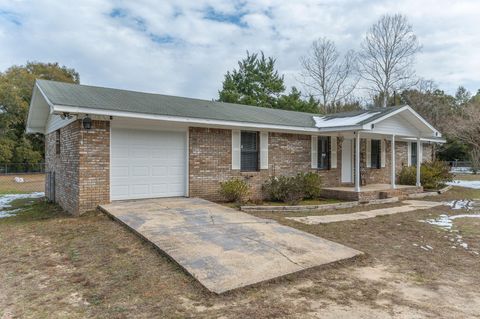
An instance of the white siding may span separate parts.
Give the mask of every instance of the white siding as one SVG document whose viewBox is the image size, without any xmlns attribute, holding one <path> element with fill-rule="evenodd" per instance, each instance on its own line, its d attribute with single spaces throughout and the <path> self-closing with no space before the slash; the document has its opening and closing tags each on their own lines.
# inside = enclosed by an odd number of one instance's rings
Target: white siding
<svg viewBox="0 0 480 319">
<path fill-rule="evenodd" d="M 73 122 L 77 119 L 76 116 L 73 116 L 69 119 L 62 119 L 60 115 L 52 114 L 50 114 L 47 120 L 45 133 L 47 134 L 55 131 Z"/>
<path fill-rule="evenodd" d="M 380 132 L 384 134 L 390 134 L 410 136 L 418 136 L 419 132 L 415 127 L 406 121 L 403 117 L 399 116 L 394 116 L 375 124 L 375 128 L 371 132 Z"/>
</svg>

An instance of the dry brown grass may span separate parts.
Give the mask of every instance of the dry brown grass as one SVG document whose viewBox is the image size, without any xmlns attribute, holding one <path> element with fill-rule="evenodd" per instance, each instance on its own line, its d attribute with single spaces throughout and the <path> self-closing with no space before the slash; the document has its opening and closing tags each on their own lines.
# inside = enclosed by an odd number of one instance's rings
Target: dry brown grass
<svg viewBox="0 0 480 319">
<path fill-rule="evenodd" d="M 0 194 L 20 193 L 43 192 L 45 187 L 45 174 L 40 173 L 38 174 L 30 174 L 8 175 L 0 175 Z M 24 182 L 22 183 L 15 182 L 15 177 L 23 178 Z"/>
<path fill-rule="evenodd" d="M 18 217 L 0 219 L 0 243 L 9 243 L 0 245 L 0 316 L 26 318 L 210 318 L 222 316 L 229 318 L 292 318 L 387 317 L 391 316 L 445 318 L 473 318 L 480 310 L 480 296 L 479 287 L 480 257 L 465 249 L 452 249 L 450 237 L 459 233 L 475 249 L 480 249 L 480 223 L 476 220 L 457 220 L 454 234 L 417 221 L 453 211 L 446 207 L 351 222 L 344 222 L 321 225 L 305 225 L 284 219 L 292 214 L 265 213 L 257 214 L 349 246 L 367 253 L 364 258 L 310 270 L 218 296 L 209 293 L 175 264 L 123 227 L 101 214 L 94 212 L 79 218 L 69 217 L 54 206 L 39 202 L 24 201 L 17 204 L 25 209 Z M 480 199 L 480 192 L 456 188 L 436 200 L 471 197 Z M 433 250 L 426 252 L 413 243 L 433 246 Z M 363 210 L 378 208 L 373 205 Z"/>
</svg>

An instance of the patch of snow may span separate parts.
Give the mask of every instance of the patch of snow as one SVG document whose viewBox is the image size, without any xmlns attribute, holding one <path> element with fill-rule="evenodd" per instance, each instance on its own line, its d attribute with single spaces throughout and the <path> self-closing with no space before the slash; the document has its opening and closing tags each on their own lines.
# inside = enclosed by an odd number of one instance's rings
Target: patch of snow
<svg viewBox="0 0 480 319">
<path fill-rule="evenodd" d="M 454 201 L 444 203 L 445 205 L 450 207 L 453 209 L 471 209 L 473 205 L 473 202 L 469 200 L 452 200 Z"/>
<path fill-rule="evenodd" d="M 440 227 L 446 230 L 450 230 L 452 228 L 453 224 L 448 215 L 442 214 L 436 219 L 428 219 L 424 221 L 423 222 Z"/>
<path fill-rule="evenodd" d="M 11 217 L 16 215 L 16 212 L 20 211 L 20 209 L 16 209 L 12 210 L 8 210 L 0 211 L 0 218 L 2 218 Z"/>
<path fill-rule="evenodd" d="M 8 217 L 15 216 L 15 213 L 21 209 L 8 210 L 4 209 L 9 208 L 11 207 L 10 203 L 15 200 L 19 199 L 38 198 L 44 197 L 46 195 L 42 192 L 33 192 L 35 193 L 23 194 L 14 194 L 0 195 L 0 218 L 4 218 Z"/>
<path fill-rule="evenodd" d="M 464 242 L 460 243 L 460 246 L 464 248 L 464 249 L 468 249 L 468 244 Z"/>
<path fill-rule="evenodd" d="M 0 209 L 11 207 L 9 204 L 13 201 L 19 199 L 36 198 L 40 198 L 45 196 L 44 192 L 33 192 L 35 193 L 19 194 L 12 194 L 0 195 Z"/>
<path fill-rule="evenodd" d="M 468 188 L 476 189 L 480 189 L 480 181 L 475 181 L 457 180 L 452 181 L 454 182 L 449 182 L 447 183 L 448 185 L 457 186 Z"/>
<path fill-rule="evenodd" d="M 356 116 L 347 117 L 331 118 L 328 116 L 312 116 L 315 122 L 315 126 L 318 128 L 334 127 L 355 125 L 362 121 L 367 119 L 380 113 L 381 112 L 375 112 L 371 113 L 367 112 Z"/>
<path fill-rule="evenodd" d="M 472 173 L 472 171 L 471 167 L 452 167 L 450 171 L 450 172 L 455 173 L 464 173 L 462 174 L 468 173 Z"/>
<path fill-rule="evenodd" d="M 422 246 L 419 247 L 427 251 L 428 251 L 430 250 L 426 247 Z"/>
</svg>

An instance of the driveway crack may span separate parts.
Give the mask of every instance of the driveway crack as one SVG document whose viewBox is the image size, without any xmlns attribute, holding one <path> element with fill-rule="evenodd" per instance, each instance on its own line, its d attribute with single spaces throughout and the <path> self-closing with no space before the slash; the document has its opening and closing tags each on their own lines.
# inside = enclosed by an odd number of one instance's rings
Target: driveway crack
<svg viewBox="0 0 480 319">
<path fill-rule="evenodd" d="M 289 257 L 278 249 L 278 248 L 275 247 L 259 240 L 248 236 L 245 236 L 245 238 L 256 242 L 260 244 L 268 247 L 273 249 L 279 254 L 285 258 L 292 263 L 302 268 L 303 269 L 305 269 L 302 265 L 296 262 Z"/>
</svg>

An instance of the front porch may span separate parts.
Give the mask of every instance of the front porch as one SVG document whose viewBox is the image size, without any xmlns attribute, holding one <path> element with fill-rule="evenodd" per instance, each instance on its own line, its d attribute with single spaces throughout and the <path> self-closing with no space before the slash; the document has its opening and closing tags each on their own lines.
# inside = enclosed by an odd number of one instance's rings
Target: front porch
<svg viewBox="0 0 480 319">
<path fill-rule="evenodd" d="M 358 191 L 354 186 L 328 187 L 323 188 L 322 193 L 322 197 L 356 201 L 368 201 L 376 199 L 382 199 L 394 197 L 398 197 L 403 198 L 410 194 L 423 192 L 423 186 L 399 185 L 395 185 L 395 189 L 389 184 L 369 184 L 371 185 L 362 186 Z"/>
</svg>

